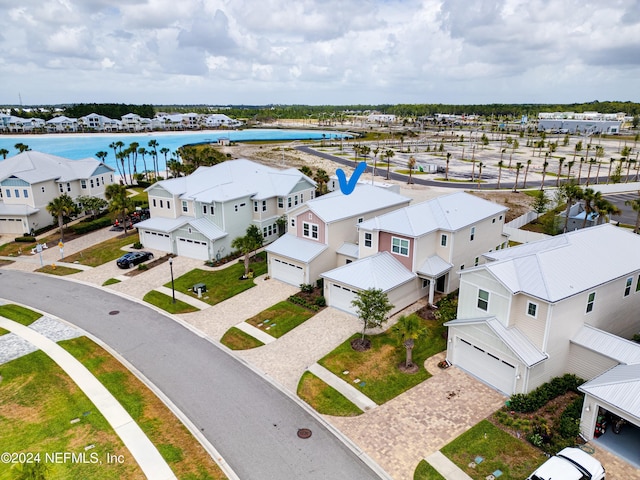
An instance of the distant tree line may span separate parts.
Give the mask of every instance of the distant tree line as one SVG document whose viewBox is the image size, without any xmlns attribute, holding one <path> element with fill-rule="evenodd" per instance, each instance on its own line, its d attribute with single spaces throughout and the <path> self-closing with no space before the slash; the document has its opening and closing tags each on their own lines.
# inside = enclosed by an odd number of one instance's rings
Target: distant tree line
<svg viewBox="0 0 640 480">
<path fill-rule="evenodd" d="M 105 116 L 112 119 L 119 119 L 124 115 L 131 113 L 139 115 L 146 118 L 153 118 L 155 114 L 155 110 L 153 105 L 147 104 L 140 105 L 128 104 L 102 103 L 91 103 L 87 104 L 76 104 L 68 106 L 64 109 L 64 114 L 69 117 L 76 118 L 82 117 L 94 113 Z"/>
</svg>

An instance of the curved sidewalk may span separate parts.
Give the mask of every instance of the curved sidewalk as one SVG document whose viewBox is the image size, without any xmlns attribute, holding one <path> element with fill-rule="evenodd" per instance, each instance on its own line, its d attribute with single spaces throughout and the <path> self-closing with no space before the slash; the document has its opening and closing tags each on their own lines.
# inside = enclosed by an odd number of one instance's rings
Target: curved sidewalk
<svg viewBox="0 0 640 480">
<path fill-rule="evenodd" d="M 107 389 L 97 380 L 93 374 L 76 359 L 56 343 L 30 328 L 0 316 L 0 327 L 10 331 L 26 340 L 45 353 L 60 366 L 87 396 L 91 400 L 115 431 L 143 471 L 147 478 L 162 480 L 173 480 L 177 478 L 155 447 L 133 419 Z"/>
</svg>

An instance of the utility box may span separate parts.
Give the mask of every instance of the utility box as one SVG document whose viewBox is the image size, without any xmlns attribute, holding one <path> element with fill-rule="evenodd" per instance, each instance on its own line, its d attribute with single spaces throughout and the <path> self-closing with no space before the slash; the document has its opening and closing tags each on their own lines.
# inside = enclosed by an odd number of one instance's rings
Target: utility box
<svg viewBox="0 0 640 480">
<path fill-rule="evenodd" d="M 192 291 L 197 294 L 200 293 L 205 293 L 207 290 L 206 284 L 202 283 L 197 283 L 192 287 Z"/>
</svg>

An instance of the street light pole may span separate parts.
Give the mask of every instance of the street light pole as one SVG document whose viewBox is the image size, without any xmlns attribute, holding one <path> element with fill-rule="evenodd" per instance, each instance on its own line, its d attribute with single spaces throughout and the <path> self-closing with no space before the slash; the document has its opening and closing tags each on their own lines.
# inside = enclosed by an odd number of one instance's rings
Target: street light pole
<svg viewBox="0 0 640 480">
<path fill-rule="evenodd" d="M 174 282 L 173 269 L 172 267 L 173 263 L 172 258 L 169 258 L 170 271 L 171 275 L 172 296 L 172 302 L 174 305 L 176 301 L 175 298 L 175 293 Z"/>
</svg>

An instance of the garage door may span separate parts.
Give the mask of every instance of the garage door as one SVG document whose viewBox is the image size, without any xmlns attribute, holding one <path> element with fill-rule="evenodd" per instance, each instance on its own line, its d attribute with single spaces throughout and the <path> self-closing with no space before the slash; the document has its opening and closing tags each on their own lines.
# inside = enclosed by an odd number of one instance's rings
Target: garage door
<svg viewBox="0 0 640 480">
<path fill-rule="evenodd" d="M 156 232 L 143 230 L 143 238 L 142 242 L 145 248 L 154 249 L 167 252 L 172 252 L 170 236 L 167 234 Z"/>
<path fill-rule="evenodd" d="M 205 260 L 209 260 L 208 249 L 208 244 L 209 243 L 192 239 L 178 237 L 176 238 L 177 252 L 178 255 L 196 259 Z"/>
<path fill-rule="evenodd" d="M 275 258 L 271 258 L 271 276 L 276 279 L 295 286 L 298 286 L 306 282 L 303 267 Z"/>
<path fill-rule="evenodd" d="M 455 361 L 456 365 L 465 370 L 502 392 L 508 394 L 512 394 L 514 386 L 516 371 L 515 366 L 491 353 L 461 338 L 457 338 Z"/>
<path fill-rule="evenodd" d="M 0 218 L 0 234 L 19 235 L 23 234 L 24 230 L 22 220 L 15 218 Z"/>
<path fill-rule="evenodd" d="M 334 307 L 352 314 L 356 315 L 356 309 L 352 306 L 351 302 L 356 298 L 355 291 L 350 289 L 347 287 L 332 283 L 330 286 L 330 295 L 329 302 L 330 306 Z"/>
</svg>

